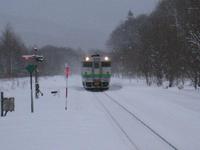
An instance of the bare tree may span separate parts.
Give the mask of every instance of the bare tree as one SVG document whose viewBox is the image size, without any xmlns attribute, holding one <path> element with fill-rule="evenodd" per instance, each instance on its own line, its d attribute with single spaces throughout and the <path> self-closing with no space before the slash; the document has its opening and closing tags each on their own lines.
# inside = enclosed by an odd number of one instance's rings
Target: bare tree
<svg viewBox="0 0 200 150">
<path fill-rule="evenodd" d="M 1 55 L 1 59 L 4 69 L 3 69 L 6 76 L 11 77 L 16 74 L 16 73 L 20 71 L 20 67 L 22 64 L 21 60 L 21 56 L 22 54 L 25 50 L 26 49 L 24 45 L 21 41 L 19 37 L 20 36 L 17 36 L 11 26 L 8 24 L 5 28 L 0 39 L 1 47 L 1 51 L 3 55 Z"/>
</svg>

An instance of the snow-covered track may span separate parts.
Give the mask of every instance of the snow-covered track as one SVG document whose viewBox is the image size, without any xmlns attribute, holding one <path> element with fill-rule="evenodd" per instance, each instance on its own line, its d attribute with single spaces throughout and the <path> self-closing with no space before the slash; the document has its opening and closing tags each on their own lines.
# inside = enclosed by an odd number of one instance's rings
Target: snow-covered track
<svg viewBox="0 0 200 150">
<path fill-rule="evenodd" d="M 151 132 L 165 143 L 171 148 L 175 150 L 178 150 L 178 148 L 174 145 L 161 135 L 157 132 L 151 127 L 141 119 L 135 114 L 128 109 L 120 103 L 115 99 L 108 94 L 109 93 L 104 92 L 103 93 L 107 98 L 109 100 L 116 104 L 123 110 L 127 113 L 134 119 L 136 120 L 143 126 Z M 113 116 L 112 115 L 106 106 L 99 100 L 98 100 L 104 108 L 108 114 L 109 114 L 113 121 L 117 124 L 119 124 L 118 126 L 120 127 L 120 128 L 126 135 L 130 142 L 135 144 L 128 135 L 123 129 Z"/>
<path fill-rule="evenodd" d="M 98 102 L 103 108 L 108 115 L 120 130 L 125 136 L 129 142 L 130 142 L 134 149 L 135 150 L 140 150 L 137 145 L 136 145 L 132 139 L 128 134 L 123 128 L 121 125 L 110 111 L 105 105 L 99 98 L 99 96 L 98 98 L 95 94 L 96 98 L 96 99 Z"/>
</svg>

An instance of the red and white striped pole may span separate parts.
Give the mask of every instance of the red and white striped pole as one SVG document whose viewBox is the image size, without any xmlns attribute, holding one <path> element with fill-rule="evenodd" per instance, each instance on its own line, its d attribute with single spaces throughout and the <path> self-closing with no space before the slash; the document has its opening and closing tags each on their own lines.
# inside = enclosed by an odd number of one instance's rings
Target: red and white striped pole
<svg viewBox="0 0 200 150">
<path fill-rule="evenodd" d="M 70 73 L 70 69 L 68 64 L 65 64 L 65 69 L 66 83 L 66 99 L 65 106 L 65 110 L 67 110 L 67 104 L 68 90 L 68 78 Z"/>
</svg>

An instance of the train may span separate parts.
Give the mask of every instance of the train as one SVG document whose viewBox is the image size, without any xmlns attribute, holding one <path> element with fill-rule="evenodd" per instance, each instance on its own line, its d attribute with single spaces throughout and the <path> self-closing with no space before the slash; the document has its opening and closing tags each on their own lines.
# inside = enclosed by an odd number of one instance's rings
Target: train
<svg viewBox="0 0 200 150">
<path fill-rule="evenodd" d="M 106 56 L 102 56 L 98 54 L 94 54 L 94 55 L 85 56 L 82 61 L 82 71 L 81 69 L 82 81 L 83 87 L 87 90 L 108 90 L 110 85 L 111 75 L 111 61 L 110 57 Z"/>
</svg>

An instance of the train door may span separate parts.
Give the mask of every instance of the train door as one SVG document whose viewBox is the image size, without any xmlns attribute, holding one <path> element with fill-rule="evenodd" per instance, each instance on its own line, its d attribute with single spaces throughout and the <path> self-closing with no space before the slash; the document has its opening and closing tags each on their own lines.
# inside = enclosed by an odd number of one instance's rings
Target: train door
<svg viewBox="0 0 200 150">
<path fill-rule="evenodd" d="M 93 76 L 94 86 L 98 86 L 97 87 L 101 85 L 101 65 L 100 60 L 101 59 L 97 58 L 95 60 L 94 58 L 93 67 Z"/>
</svg>

